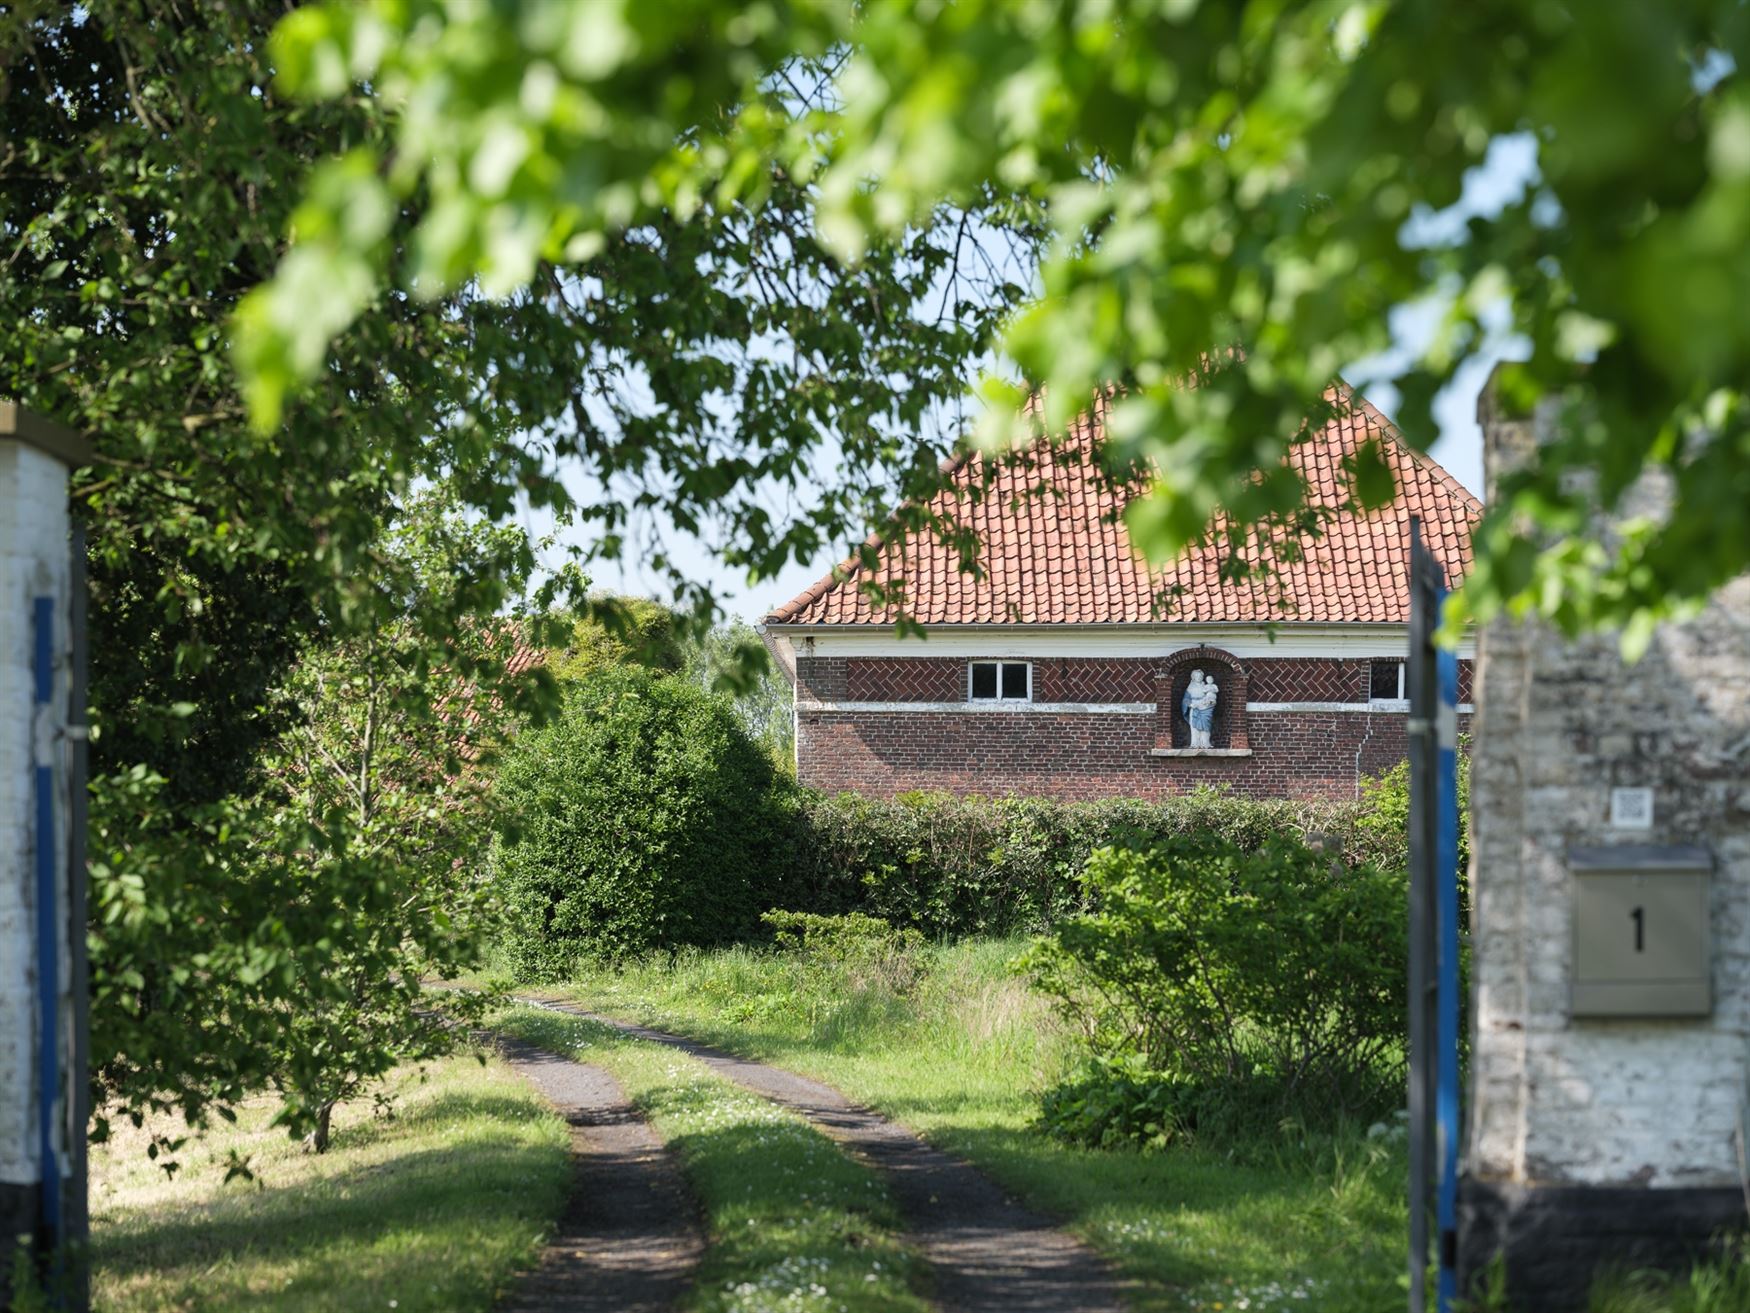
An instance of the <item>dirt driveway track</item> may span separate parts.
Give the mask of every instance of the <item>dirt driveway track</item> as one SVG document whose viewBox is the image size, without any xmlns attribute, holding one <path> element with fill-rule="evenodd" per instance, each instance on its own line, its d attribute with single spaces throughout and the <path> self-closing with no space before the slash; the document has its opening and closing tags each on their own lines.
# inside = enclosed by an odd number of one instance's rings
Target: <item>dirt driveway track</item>
<svg viewBox="0 0 1750 1313">
<path fill-rule="evenodd" d="M 537 1266 L 522 1277 L 498 1306 L 498 1313 L 660 1313 L 673 1307 L 688 1288 L 705 1246 L 698 1210 L 673 1159 L 651 1127 L 637 1113 L 616 1080 L 600 1068 L 569 1060 L 500 1035 L 491 1039 L 509 1063 L 560 1111 L 570 1125 L 575 1179 L 554 1235 L 540 1254 Z"/>
<path fill-rule="evenodd" d="M 523 997 L 518 1002 L 582 1017 L 633 1036 L 683 1051 L 736 1083 L 799 1114 L 880 1171 L 909 1228 L 905 1238 L 933 1268 L 933 1301 L 945 1313 L 1119 1313 L 1118 1283 L 1103 1261 L 1088 1247 L 1040 1215 L 1013 1201 L 996 1183 L 968 1163 L 931 1146 L 910 1130 L 855 1104 L 831 1086 L 662 1031 L 623 1022 L 551 999 Z"/>
</svg>

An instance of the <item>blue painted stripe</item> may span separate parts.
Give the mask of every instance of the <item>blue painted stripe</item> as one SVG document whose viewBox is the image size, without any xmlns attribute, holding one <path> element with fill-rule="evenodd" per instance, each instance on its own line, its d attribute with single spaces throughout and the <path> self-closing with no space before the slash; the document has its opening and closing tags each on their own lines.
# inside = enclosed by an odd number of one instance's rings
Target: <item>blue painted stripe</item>
<svg viewBox="0 0 1750 1313">
<path fill-rule="evenodd" d="M 42 1168 L 42 1213 L 51 1246 L 58 1246 L 61 1239 L 61 1172 L 55 1132 L 61 1094 L 59 997 L 59 879 L 53 763 L 38 761 L 34 767 L 38 1010 L 40 1046 L 39 1139 Z M 55 598 L 36 597 L 33 609 L 34 661 L 34 702 L 39 714 L 52 705 L 54 689 Z M 36 718 L 33 714 L 33 755 Z"/>
<path fill-rule="evenodd" d="M 1456 716 L 1459 665 L 1455 651 L 1440 648 L 1436 654 L 1436 678 L 1441 732 L 1436 764 L 1437 829 L 1436 841 L 1437 1009 L 1436 1034 L 1436 1112 L 1439 1170 L 1437 1202 L 1439 1249 L 1438 1307 L 1441 1313 L 1448 1313 L 1457 1294 L 1457 1275 L 1453 1262 L 1456 1246 L 1456 1207 L 1460 1129 L 1459 1050 L 1459 902 Z M 1447 595 L 1443 589 L 1437 593 L 1436 616 L 1441 618 Z"/>
</svg>

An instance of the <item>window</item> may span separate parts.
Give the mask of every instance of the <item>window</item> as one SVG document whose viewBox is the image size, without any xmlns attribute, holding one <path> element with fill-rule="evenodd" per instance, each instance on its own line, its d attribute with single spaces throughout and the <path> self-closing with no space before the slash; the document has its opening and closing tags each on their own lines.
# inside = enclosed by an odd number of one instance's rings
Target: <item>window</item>
<svg viewBox="0 0 1750 1313">
<path fill-rule="evenodd" d="M 975 701 L 1027 701 L 1031 699 L 1031 666 L 1024 662 L 972 662 L 969 666 L 969 699 Z"/>
<path fill-rule="evenodd" d="M 1406 664 L 1401 661 L 1373 661 L 1371 665 L 1369 696 L 1371 700 L 1401 701 L 1407 698 L 1406 679 Z"/>
</svg>

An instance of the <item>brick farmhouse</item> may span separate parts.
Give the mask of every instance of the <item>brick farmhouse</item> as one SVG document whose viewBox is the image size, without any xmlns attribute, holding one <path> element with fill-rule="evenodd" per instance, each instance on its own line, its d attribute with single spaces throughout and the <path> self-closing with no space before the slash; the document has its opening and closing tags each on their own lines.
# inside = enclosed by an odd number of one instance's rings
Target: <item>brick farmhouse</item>
<svg viewBox="0 0 1750 1313">
<path fill-rule="evenodd" d="M 766 617 L 761 632 L 794 685 L 797 773 L 807 786 L 883 797 L 915 789 L 998 796 L 1157 798 L 1215 784 L 1255 797 L 1352 798 L 1362 779 L 1405 756 L 1406 561 L 1412 516 L 1454 583 L 1467 570 L 1479 502 L 1433 461 L 1411 449 L 1384 415 L 1339 383 L 1329 395 L 1337 414 L 1288 456 L 1329 518 L 1268 574 L 1223 577 L 1224 547 L 1196 546 L 1165 567 L 1151 570 L 1133 548 L 1119 517 L 1130 494 L 1096 471 L 1092 417 L 1059 444 L 1040 443 L 1027 462 L 989 471 L 965 461 L 931 510 L 977 533 L 979 574 L 964 573 L 955 548 L 922 531 L 878 548 L 874 579 L 903 582 L 903 610 L 925 633 L 899 632 L 900 606 L 872 600 L 855 559 Z M 1397 501 L 1374 514 L 1341 510 L 1349 495 L 1344 462 L 1370 437 L 1378 442 L 1398 484 Z M 1180 701 L 1195 669 L 1216 682 L 1219 697 L 1209 747 L 1193 747 Z M 1461 648 L 1461 730 L 1469 721 L 1471 651 Z"/>
</svg>

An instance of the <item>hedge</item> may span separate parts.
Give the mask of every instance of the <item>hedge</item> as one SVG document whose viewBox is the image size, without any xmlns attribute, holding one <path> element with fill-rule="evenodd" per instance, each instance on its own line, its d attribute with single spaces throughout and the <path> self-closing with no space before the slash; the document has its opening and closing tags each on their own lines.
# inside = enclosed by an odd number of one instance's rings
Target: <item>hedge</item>
<svg viewBox="0 0 1750 1313">
<path fill-rule="evenodd" d="M 637 671 L 604 671 L 580 683 L 560 720 L 525 734 L 505 761 L 497 785 L 515 826 L 496 852 L 497 877 L 514 925 L 507 948 L 521 976 L 560 974 L 579 953 L 597 958 L 761 935 L 758 915 L 768 909 L 823 915 L 866 914 L 934 938 L 1041 933 L 1090 908 L 1083 876 L 1092 853 L 1108 845 L 1146 846 L 1186 837 L 1210 838 L 1249 853 L 1284 839 L 1341 852 L 1346 865 L 1402 870 L 1408 771 L 1389 771 L 1352 802 L 1259 801 L 1210 788 L 1157 802 L 963 798 L 943 793 L 911 793 L 889 800 L 821 794 L 774 773 L 725 705 L 684 682 Z"/>
<path fill-rule="evenodd" d="M 635 668 L 608 668 L 578 681 L 558 718 L 519 737 L 501 766 L 494 788 L 511 827 L 495 847 L 494 875 L 510 921 L 508 963 L 522 979 L 563 975 L 578 957 L 613 958 L 684 944 L 716 944 L 754 935 L 774 884 L 774 856 L 784 851 L 792 809 L 765 753 L 749 739 L 728 703 L 683 680 L 659 677 Z"/>
<path fill-rule="evenodd" d="M 823 914 L 864 912 L 935 937 L 1037 933 L 1087 909 L 1083 871 L 1093 851 L 1113 843 L 1146 844 L 1189 835 L 1208 835 L 1251 853 L 1276 838 L 1323 841 L 1339 847 L 1348 862 L 1393 861 L 1391 832 L 1363 823 L 1383 805 L 1377 798 L 1349 804 L 1251 800 L 1210 788 L 1162 801 L 1055 802 L 1050 800 L 961 798 L 939 793 L 912 793 L 888 801 L 799 790 L 792 796 L 793 834 L 775 865 L 772 905 Z"/>
</svg>

